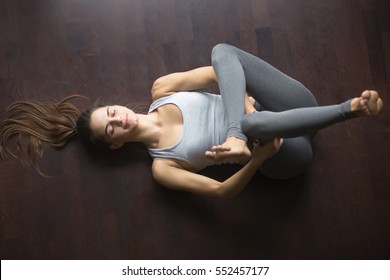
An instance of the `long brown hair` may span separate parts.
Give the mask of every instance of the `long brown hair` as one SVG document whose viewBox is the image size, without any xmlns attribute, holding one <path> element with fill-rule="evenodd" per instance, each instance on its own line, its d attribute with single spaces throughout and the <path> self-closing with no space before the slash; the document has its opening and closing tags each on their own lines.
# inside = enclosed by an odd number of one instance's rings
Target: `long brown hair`
<svg viewBox="0 0 390 280">
<path fill-rule="evenodd" d="M 108 149 L 110 143 L 105 142 L 95 136 L 90 127 L 90 121 L 91 115 L 96 109 L 106 106 L 98 100 L 90 109 L 82 112 L 73 104 L 69 101 L 76 98 L 87 98 L 80 95 L 73 95 L 58 101 L 43 102 L 31 101 L 19 101 L 12 104 L 7 108 L 6 119 L 0 123 L 0 154 L 3 158 L 10 157 L 20 160 L 23 165 L 28 167 L 32 166 L 41 177 L 49 177 L 41 171 L 39 164 L 39 160 L 43 155 L 42 142 L 46 142 L 52 147 L 56 149 L 61 149 L 77 136 L 85 145 L 100 149 Z M 133 103 L 126 105 L 137 113 L 146 113 L 148 106 L 144 103 Z M 8 141 L 12 138 L 16 138 L 16 149 L 13 149 L 13 145 Z"/>
<path fill-rule="evenodd" d="M 19 101 L 12 104 L 7 108 L 6 119 L 1 122 L 0 127 L 0 153 L 2 157 L 12 157 L 20 160 L 23 165 L 32 167 L 43 177 L 47 177 L 41 170 L 38 161 L 42 156 L 42 142 L 47 142 L 52 147 L 56 149 L 61 149 L 73 139 L 77 134 L 76 123 L 82 113 L 69 101 L 73 99 L 83 97 L 79 95 L 72 95 L 57 102 L 53 101 L 49 102 Z M 8 141 L 16 136 L 16 150 L 12 149 L 12 145 Z"/>
</svg>

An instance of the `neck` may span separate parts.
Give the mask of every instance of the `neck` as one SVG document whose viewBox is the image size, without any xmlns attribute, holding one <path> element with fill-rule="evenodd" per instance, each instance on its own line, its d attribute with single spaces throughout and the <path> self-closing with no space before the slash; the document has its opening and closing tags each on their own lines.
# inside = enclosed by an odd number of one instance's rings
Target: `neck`
<svg viewBox="0 0 390 280">
<path fill-rule="evenodd" d="M 132 138 L 132 142 L 140 142 L 144 144 L 149 148 L 157 147 L 160 138 L 161 130 L 161 125 L 158 116 L 157 112 L 153 112 L 147 115 L 143 114 L 137 114 L 138 118 L 138 124 L 134 131 L 134 133 L 131 138 Z"/>
</svg>

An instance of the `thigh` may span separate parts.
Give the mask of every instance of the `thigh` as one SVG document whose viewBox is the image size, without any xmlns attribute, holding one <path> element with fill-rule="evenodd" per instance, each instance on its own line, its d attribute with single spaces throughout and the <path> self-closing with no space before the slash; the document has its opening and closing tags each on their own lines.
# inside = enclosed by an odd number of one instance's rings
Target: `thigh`
<svg viewBox="0 0 390 280">
<path fill-rule="evenodd" d="M 275 111 L 277 112 L 296 108 L 317 106 L 318 105 L 312 93 L 300 82 L 290 77 L 268 63 L 255 56 L 234 47 L 230 46 L 242 65 L 245 74 L 246 86 L 247 89 L 255 100 L 266 110 Z"/>
<path fill-rule="evenodd" d="M 306 171 L 309 166 L 311 162 L 313 157 L 310 136 L 304 136 L 302 137 L 284 139 L 284 142 L 281 148 L 277 154 L 265 162 L 260 168 L 260 172 L 266 176 L 274 179 L 283 180 L 292 178 L 297 176 L 301 174 Z"/>
</svg>

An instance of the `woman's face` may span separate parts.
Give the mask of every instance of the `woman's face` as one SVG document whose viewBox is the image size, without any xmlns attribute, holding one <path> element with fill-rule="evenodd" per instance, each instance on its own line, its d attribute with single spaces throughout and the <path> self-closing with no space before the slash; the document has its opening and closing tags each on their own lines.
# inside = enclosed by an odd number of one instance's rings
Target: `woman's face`
<svg viewBox="0 0 390 280">
<path fill-rule="evenodd" d="M 125 142 L 131 141 L 131 136 L 134 129 L 138 124 L 138 116 L 131 110 L 126 107 L 117 105 L 113 105 L 96 109 L 91 115 L 90 122 L 90 126 L 93 134 L 98 138 L 106 142 L 111 143 L 110 148 L 118 148 L 122 146 Z"/>
</svg>

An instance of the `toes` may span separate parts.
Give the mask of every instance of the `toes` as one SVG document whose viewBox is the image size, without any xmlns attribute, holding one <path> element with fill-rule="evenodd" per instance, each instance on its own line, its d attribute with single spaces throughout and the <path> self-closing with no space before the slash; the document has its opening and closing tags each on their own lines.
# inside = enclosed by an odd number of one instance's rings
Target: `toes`
<svg viewBox="0 0 390 280">
<path fill-rule="evenodd" d="M 369 99 L 371 95 L 371 91 L 367 90 L 366 90 L 362 92 L 361 96 L 364 100 L 368 100 Z"/>
<path fill-rule="evenodd" d="M 370 91 L 370 97 L 367 104 L 368 108 L 370 114 L 373 115 L 377 114 L 378 110 L 378 106 L 377 104 L 379 96 L 379 94 L 375 91 Z"/>
<path fill-rule="evenodd" d="M 374 91 L 370 91 L 370 98 L 368 100 L 368 104 L 376 104 L 379 98 L 379 96 L 378 92 Z"/>
<path fill-rule="evenodd" d="M 362 92 L 361 96 L 352 100 L 351 105 L 351 109 L 355 110 L 358 116 L 372 116 L 376 115 L 381 111 L 383 106 L 383 102 L 381 98 L 379 98 L 379 94 L 377 91 L 373 90 L 366 90 Z"/>
<path fill-rule="evenodd" d="M 383 102 L 381 98 L 379 98 L 377 102 L 377 107 L 378 113 L 382 110 L 383 106 Z"/>
</svg>

